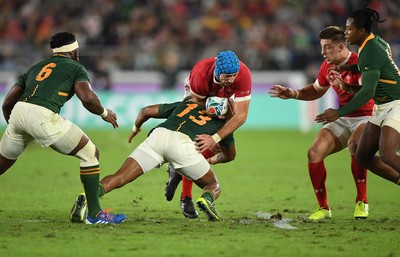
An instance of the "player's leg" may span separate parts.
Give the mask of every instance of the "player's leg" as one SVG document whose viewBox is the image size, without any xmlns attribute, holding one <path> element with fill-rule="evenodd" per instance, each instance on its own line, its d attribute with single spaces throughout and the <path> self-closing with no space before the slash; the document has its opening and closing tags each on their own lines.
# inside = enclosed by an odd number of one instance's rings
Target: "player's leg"
<svg viewBox="0 0 400 257">
<path fill-rule="evenodd" d="M 381 127 L 370 122 L 368 122 L 364 129 L 360 138 L 358 146 L 356 152 L 356 158 L 359 163 L 363 166 L 377 175 L 390 181 L 397 183 L 398 179 L 399 173 L 389 165 L 382 161 L 381 157 L 375 154 L 381 149 L 379 147 L 385 142 L 389 144 L 397 143 L 388 139 L 391 137 L 386 138 L 381 141 Z M 385 150 L 388 154 L 387 148 L 382 147 L 383 153 L 385 156 Z M 393 148 L 393 146 L 390 147 Z"/>
<path fill-rule="evenodd" d="M 171 201 L 173 198 L 176 190 L 179 184 L 182 179 L 182 175 L 181 175 L 178 173 L 168 164 L 167 173 L 168 171 L 169 178 L 168 176 L 168 181 L 166 182 L 165 193 L 166 199 L 167 201 Z"/>
<path fill-rule="evenodd" d="M 314 219 L 316 220 L 331 217 L 331 211 L 328 202 L 326 187 L 325 183 L 326 181 L 327 174 L 324 162 L 324 159 L 329 155 L 343 149 L 343 144 L 340 139 L 332 131 L 330 127 L 323 127 L 319 132 L 313 142 L 307 153 L 308 159 L 308 166 L 309 174 L 311 181 L 319 206 L 317 210 L 308 217 L 310 219 Z"/>
<path fill-rule="evenodd" d="M 23 152 L 30 143 L 35 139 L 24 130 L 25 114 L 26 110 L 17 105 L 14 109 L 6 129 L 1 139 L 0 144 L 0 176 L 5 172 L 15 163 L 17 159 Z"/>
<path fill-rule="evenodd" d="M 16 161 L 19 156 L 25 149 L 27 144 L 17 142 L 11 138 L 10 137 L 9 133 L 5 132 L 2 137 L 1 141 L 0 142 L 0 175 L 1 175 L 9 169 Z"/>
<path fill-rule="evenodd" d="M 222 219 L 221 215 L 219 213 L 215 208 L 213 202 L 219 197 L 221 190 L 215 174 L 208 163 L 205 159 L 193 165 L 184 167 L 177 170 L 184 176 L 189 177 L 194 181 L 194 183 L 198 186 L 204 190 L 200 196 L 197 201 L 197 205 L 205 214 L 209 221 L 218 221 Z"/>
<path fill-rule="evenodd" d="M 221 189 L 215 174 L 211 168 L 204 176 L 194 182 L 201 188 L 204 188 L 201 197 L 197 201 L 197 205 L 202 212 L 205 214 L 209 221 L 218 221 L 222 220 L 222 218 L 218 211 L 215 208 L 213 203 L 219 196 L 221 192 Z"/>
<path fill-rule="evenodd" d="M 77 221 L 82 221 L 83 210 L 85 206 L 85 202 L 78 202 L 78 200 L 82 201 L 86 200 L 88 212 L 85 223 L 90 224 L 95 224 L 99 223 L 103 224 L 114 223 L 122 223 L 126 218 L 124 214 L 110 214 L 101 209 L 99 201 L 98 192 L 100 172 L 99 159 L 99 152 L 97 148 L 84 133 L 81 129 L 74 124 L 71 123 L 67 132 L 53 143 L 49 146 L 56 151 L 63 154 L 74 156 L 80 159 L 80 178 L 84 188 L 86 199 L 83 199 L 78 197 L 71 211 L 70 219 L 74 222 Z"/>
<path fill-rule="evenodd" d="M 348 147 L 351 157 L 351 169 L 356 188 L 357 193 L 355 201 L 356 203 L 355 207 L 354 216 L 357 219 L 364 219 L 368 217 L 369 208 L 367 196 L 367 169 L 357 162 L 355 155 L 356 150 L 358 146 L 358 142 L 362 132 L 366 124 L 367 123 L 360 123 L 353 132 L 348 141 Z"/>
<path fill-rule="evenodd" d="M 198 213 L 195 209 L 192 198 L 192 192 L 193 182 L 185 177 L 183 175 L 182 177 L 182 191 L 180 201 L 180 205 L 182 213 L 185 217 L 190 218 L 196 218 L 198 217 Z M 206 150 L 201 153 L 205 159 L 211 158 L 213 156 L 217 153 L 220 152 L 219 147 L 213 150 L 209 149 Z"/>
</svg>

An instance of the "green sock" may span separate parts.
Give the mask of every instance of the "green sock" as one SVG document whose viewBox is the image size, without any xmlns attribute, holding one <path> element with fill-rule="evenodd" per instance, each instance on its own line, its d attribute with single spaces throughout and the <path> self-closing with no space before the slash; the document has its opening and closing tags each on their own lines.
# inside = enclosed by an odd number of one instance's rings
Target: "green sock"
<svg viewBox="0 0 400 257">
<path fill-rule="evenodd" d="M 202 195 L 202 197 L 206 199 L 212 203 L 214 200 L 213 194 L 211 192 L 207 191 L 205 191 Z"/>
<path fill-rule="evenodd" d="M 98 213 L 99 213 L 101 209 L 98 195 L 100 171 L 99 170 L 99 165 L 95 166 L 87 167 L 81 167 L 80 177 L 83 184 L 87 200 L 88 210 L 88 215 L 93 218 L 95 218 Z"/>
</svg>

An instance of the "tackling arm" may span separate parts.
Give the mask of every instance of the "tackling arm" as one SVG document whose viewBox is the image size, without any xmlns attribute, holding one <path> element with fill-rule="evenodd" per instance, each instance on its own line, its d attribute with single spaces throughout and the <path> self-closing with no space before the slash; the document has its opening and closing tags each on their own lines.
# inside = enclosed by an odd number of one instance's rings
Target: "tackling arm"
<svg viewBox="0 0 400 257">
<path fill-rule="evenodd" d="M 231 146 L 226 146 L 221 144 L 220 146 L 221 152 L 212 157 L 208 158 L 208 162 L 211 164 L 224 163 L 229 162 L 234 160 L 236 156 L 236 149 L 235 144 L 229 145 Z"/>
<path fill-rule="evenodd" d="M 24 91 L 23 89 L 15 85 L 10 89 L 10 90 L 4 100 L 2 107 L 3 115 L 7 123 L 8 123 L 10 116 L 12 110 L 15 104 L 16 104 L 23 93 Z"/>
<path fill-rule="evenodd" d="M 248 113 L 249 106 L 250 104 L 250 100 L 247 100 L 239 102 L 235 102 L 235 113 L 231 119 L 227 121 L 225 125 L 216 133 L 212 136 L 204 134 L 199 135 L 195 138 L 197 150 L 201 152 L 207 149 L 212 147 L 222 139 L 226 137 L 233 132 L 238 128 L 246 121 Z"/>
</svg>

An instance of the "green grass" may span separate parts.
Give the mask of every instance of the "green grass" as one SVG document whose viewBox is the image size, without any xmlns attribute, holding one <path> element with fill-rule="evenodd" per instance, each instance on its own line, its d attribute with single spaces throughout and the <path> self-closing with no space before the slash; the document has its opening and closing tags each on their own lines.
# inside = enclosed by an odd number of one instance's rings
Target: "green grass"
<svg viewBox="0 0 400 257">
<path fill-rule="evenodd" d="M 332 207 L 333 219 L 320 222 L 309 222 L 304 218 L 318 206 L 308 176 L 306 152 L 315 135 L 315 131 L 305 134 L 295 131 L 240 131 L 236 133 L 237 159 L 231 163 L 214 166 L 222 188 L 222 193 L 215 205 L 225 220 L 218 223 L 207 222 L 203 214 L 196 220 L 185 219 L 180 212 L 177 196 L 170 202 L 165 201 L 164 187 L 167 177 L 166 166 L 152 171 L 121 189 L 112 192 L 101 199 L 102 207 L 113 207 L 115 212 L 127 213 L 128 221 L 118 226 L 92 226 L 70 223 L 67 218 L 76 195 L 83 190 L 79 180 L 79 160 L 60 155 L 49 149 L 42 149 L 37 145 L 30 146 L 13 167 L 0 177 L 0 256 L 161 256 L 227 256 L 379 256 L 386 257 L 398 256 L 399 218 L 398 187 L 370 173 L 368 188 L 370 207 L 370 216 L 366 221 L 353 220 L 355 189 L 350 170 L 350 159 L 346 150 L 327 158 L 326 163 L 328 174 L 327 184 L 329 200 Z M 127 144 L 128 131 L 88 131 L 87 133 L 100 150 L 102 175 L 110 174 L 117 170 L 125 159 L 144 137 L 144 133 L 132 144 Z M 283 221 L 267 218 L 271 215 L 282 215 Z M 202 192 L 195 187 L 193 194 L 196 198 Z"/>
</svg>

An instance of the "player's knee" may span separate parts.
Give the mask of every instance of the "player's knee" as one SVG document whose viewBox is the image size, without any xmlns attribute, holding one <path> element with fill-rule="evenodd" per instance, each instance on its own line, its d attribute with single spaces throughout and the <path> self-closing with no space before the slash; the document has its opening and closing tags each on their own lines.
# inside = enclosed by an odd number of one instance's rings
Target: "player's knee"
<svg viewBox="0 0 400 257">
<path fill-rule="evenodd" d="M 321 155 L 316 149 L 315 147 L 312 147 L 308 149 L 307 154 L 307 155 L 309 162 L 314 163 L 322 161 L 324 159 Z"/>
<path fill-rule="evenodd" d="M 74 155 L 79 158 L 81 160 L 80 165 L 82 167 L 86 167 L 95 166 L 99 164 L 98 158 L 98 154 L 95 154 L 98 152 L 96 146 L 89 140 L 87 144 Z"/>
</svg>

